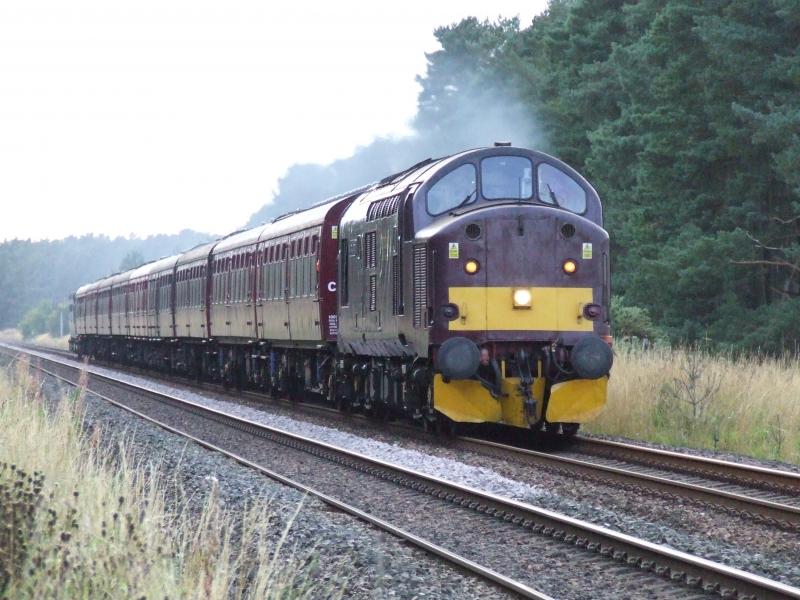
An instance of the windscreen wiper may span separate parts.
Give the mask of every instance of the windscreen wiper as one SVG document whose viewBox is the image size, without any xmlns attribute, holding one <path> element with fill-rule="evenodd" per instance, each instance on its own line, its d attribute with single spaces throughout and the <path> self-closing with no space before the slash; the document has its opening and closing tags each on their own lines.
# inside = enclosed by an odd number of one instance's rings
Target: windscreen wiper
<svg viewBox="0 0 800 600">
<path fill-rule="evenodd" d="M 472 201 L 474 195 L 475 197 L 477 193 L 477 188 L 476 188 L 471 192 L 469 193 L 461 203 L 452 209 L 452 210 L 456 210 L 464 206 L 470 202 Z"/>
<path fill-rule="evenodd" d="M 549 184 L 545 184 L 548 190 L 549 195 L 552 202 L 555 206 L 559 206 L 560 208 L 560 204 L 556 195 Z"/>
</svg>

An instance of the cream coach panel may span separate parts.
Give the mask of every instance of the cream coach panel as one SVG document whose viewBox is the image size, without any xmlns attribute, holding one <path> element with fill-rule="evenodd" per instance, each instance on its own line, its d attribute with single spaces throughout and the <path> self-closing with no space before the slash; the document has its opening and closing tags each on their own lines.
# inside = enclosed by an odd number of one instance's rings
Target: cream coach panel
<svg viewBox="0 0 800 600">
<path fill-rule="evenodd" d="M 126 287 L 130 278 L 130 270 L 111 277 L 111 334 L 115 336 L 122 336 L 127 335 L 128 327 L 126 308 Z"/>
<path fill-rule="evenodd" d="M 290 243 L 290 253 L 288 281 L 288 298 L 291 335 L 293 341 L 318 341 L 322 338 L 319 320 L 319 308 L 316 271 L 316 254 L 319 229 L 310 230 L 306 230 L 294 235 Z"/>
<path fill-rule="evenodd" d="M 259 336 L 263 339 L 281 341 L 290 341 L 289 314 L 287 300 L 287 263 L 289 247 L 288 242 L 288 237 L 281 237 L 263 242 L 264 262 L 260 268 L 259 298 L 257 302 L 257 320 L 259 331 Z"/>
<path fill-rule="evenodd" d="M 154 261 L 148 265 L 146 299 L 146 325 L 145 336 L 152 338 L 159 338 L 172 336 L 172 321 L 171 288 L 170 281 L 179 256 L 175 255 Z"/>
<path fill-rule="evenodd" d="M 255 258 L 259 236 L 264 227 L 260 226 L 255 228 L 239 232 L 224 239 L 214 249 L 212 257 L 215 276 L 212 282 L 211 327 L 214 338 L 230 337 L 252 339 L 256 338 L 256 312 L 254 304 L 254 292 L 252 280 L 255 274 Z"/>
<path fill-rule="evenodd" d="M 175 267 L 172 286 L 174 290 L 175 322 L 175 337 L 207 338 L 206 321 L 205 288 L 205 279 L 208 275 L 208 261 L 210 253 L 219 242 L 218 240 L 197 246 L 179 257 Z M 198 269 L 199 276 L 190 279 L 188 274 L 189 269 Z"/>
</svg>

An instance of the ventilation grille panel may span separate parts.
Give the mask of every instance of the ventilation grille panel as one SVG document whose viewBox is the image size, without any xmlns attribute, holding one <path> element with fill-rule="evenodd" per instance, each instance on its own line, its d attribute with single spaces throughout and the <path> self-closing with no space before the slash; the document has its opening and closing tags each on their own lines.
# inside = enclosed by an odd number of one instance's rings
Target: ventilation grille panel
<svg viewBox="0 0 800 600">
<path fill-rule="evenodd" d="M 401 272 L 400 255 L 394 255 L 392 265 L 392 277 L 393 299 L 393 315 L 398 315 L 402 314 L 402 285 Z"/>
<path fill-rule="evenodd" d="M 372 221 L 386 217 L 397 213 L 400 201 L 400 194 L 371 202 L 367 210 L 367 222 Z"/>
<path fill-rule="evenodd" d="M 364 241 L 365 269 L 374 269 L 376 266 L 376 231 L 365 233 Z"/>
<path fill-rule="evenodd" d="M 415 327 L 421 327 L 425 325 L 424 321 L 427 311 L 427 282 L 428 278 L 427 269 L 427 253 L 425 245 L 416 245 L 413 250 L 413 322 Z"/>
</svg>

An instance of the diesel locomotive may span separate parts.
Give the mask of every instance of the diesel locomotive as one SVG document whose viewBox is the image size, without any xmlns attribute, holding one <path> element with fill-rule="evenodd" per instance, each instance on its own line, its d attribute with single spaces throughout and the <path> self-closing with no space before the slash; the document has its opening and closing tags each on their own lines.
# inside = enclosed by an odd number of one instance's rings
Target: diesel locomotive
<svg viewBox="0 0 800 600">
<path fill-rule="evenodd" d="M 343 410 L 358 410 L 381 416 L 404 415 L 430 428 L 453 428 L 462 423 L 494 423 L 522 429 L 570 435 L 603 408 L 612 360 L 609 309 L 609 245 L 598 194 L 580 174 L 554 157 L 527 149 L 500 144 L 421 162 L 380 181 L 195 248 L 83 286 L 74 294 L 72 351 L 102 360 L 137 365 L 297 399 L 313 393 Z"/>
</svg>

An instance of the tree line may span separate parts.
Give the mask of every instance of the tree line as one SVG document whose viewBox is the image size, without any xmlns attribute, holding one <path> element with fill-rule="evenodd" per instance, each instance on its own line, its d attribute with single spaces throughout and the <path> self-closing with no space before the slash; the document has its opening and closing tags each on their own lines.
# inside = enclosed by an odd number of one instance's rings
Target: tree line
<svg viewBox="0 0 800 600">
<path fill-rule="evenodd" d="M 428 55 L 411 138 L 379 140 L 330 165 L 297 164 L 281 178 L 276 196 L 250 218 L 250 226 L 381 178 L 421 160 L 504 139 L 556 155 L 586 175 L 603 198 L 612 246 L 612 278 L 616 335 L 662 336 L 674 342 L 711 344 L 727 349 L 796 350 L 800 339 L 800 109 L 800 3 L 791 0 L 552 0 L 547 10 L 524 27 L 516 19 L 482 22 L 470 17 L 434 32 L 442 48 Z M 44 298 L 59 301 L 81 284 L 114 271 L 128 251 L 139 249 L 147 260 L 185 249 L 204 239 L 201 234 L 186 232 L 177 237 L 159 236 L 150 242 L 90 236 L 50 242 L 11 241 L 0 246 L 0 328 L 17 324 L 25 311 Z"/>
<path fill-rule="evenodd" d="M 612 278 L 618 334 L 659 335 L 676 342 L 768 351 L 797 350 L 800 328 L 800 6 L 795 0 L 555 0 L 525 28 L 515 19 L 487 23 L 471 18 L 435 31 L 442 49 L 429 54 L 412 139 L 379 141 L 332 165 L 297 165 L 280 182 L 277 198 L 252 217 L 254 222 L 309 200 L 309 181 L 322 181 L 331 193 L 385 176 L 400 161 L 409 165 L 428 155 L 440 155 L 504 138 L 557 155 L 585 175 L 601 193 L 612 243 Z"/>
<path fill-rule="evenodd" d="M 175 235 L 158 235 L 142 239 L 91 235 L 46 241 L 12 240 L 0 244 L 0 329 L 20 326 L 28 336 L 49 331 L 53 336 L 58 333 L 58 314 L 69 302 L 69 296 L 80 286 L 116 272 L 137 266 L 151 260 L 183 251 L 214 236 L 185 230 Z"/>
</svg>

